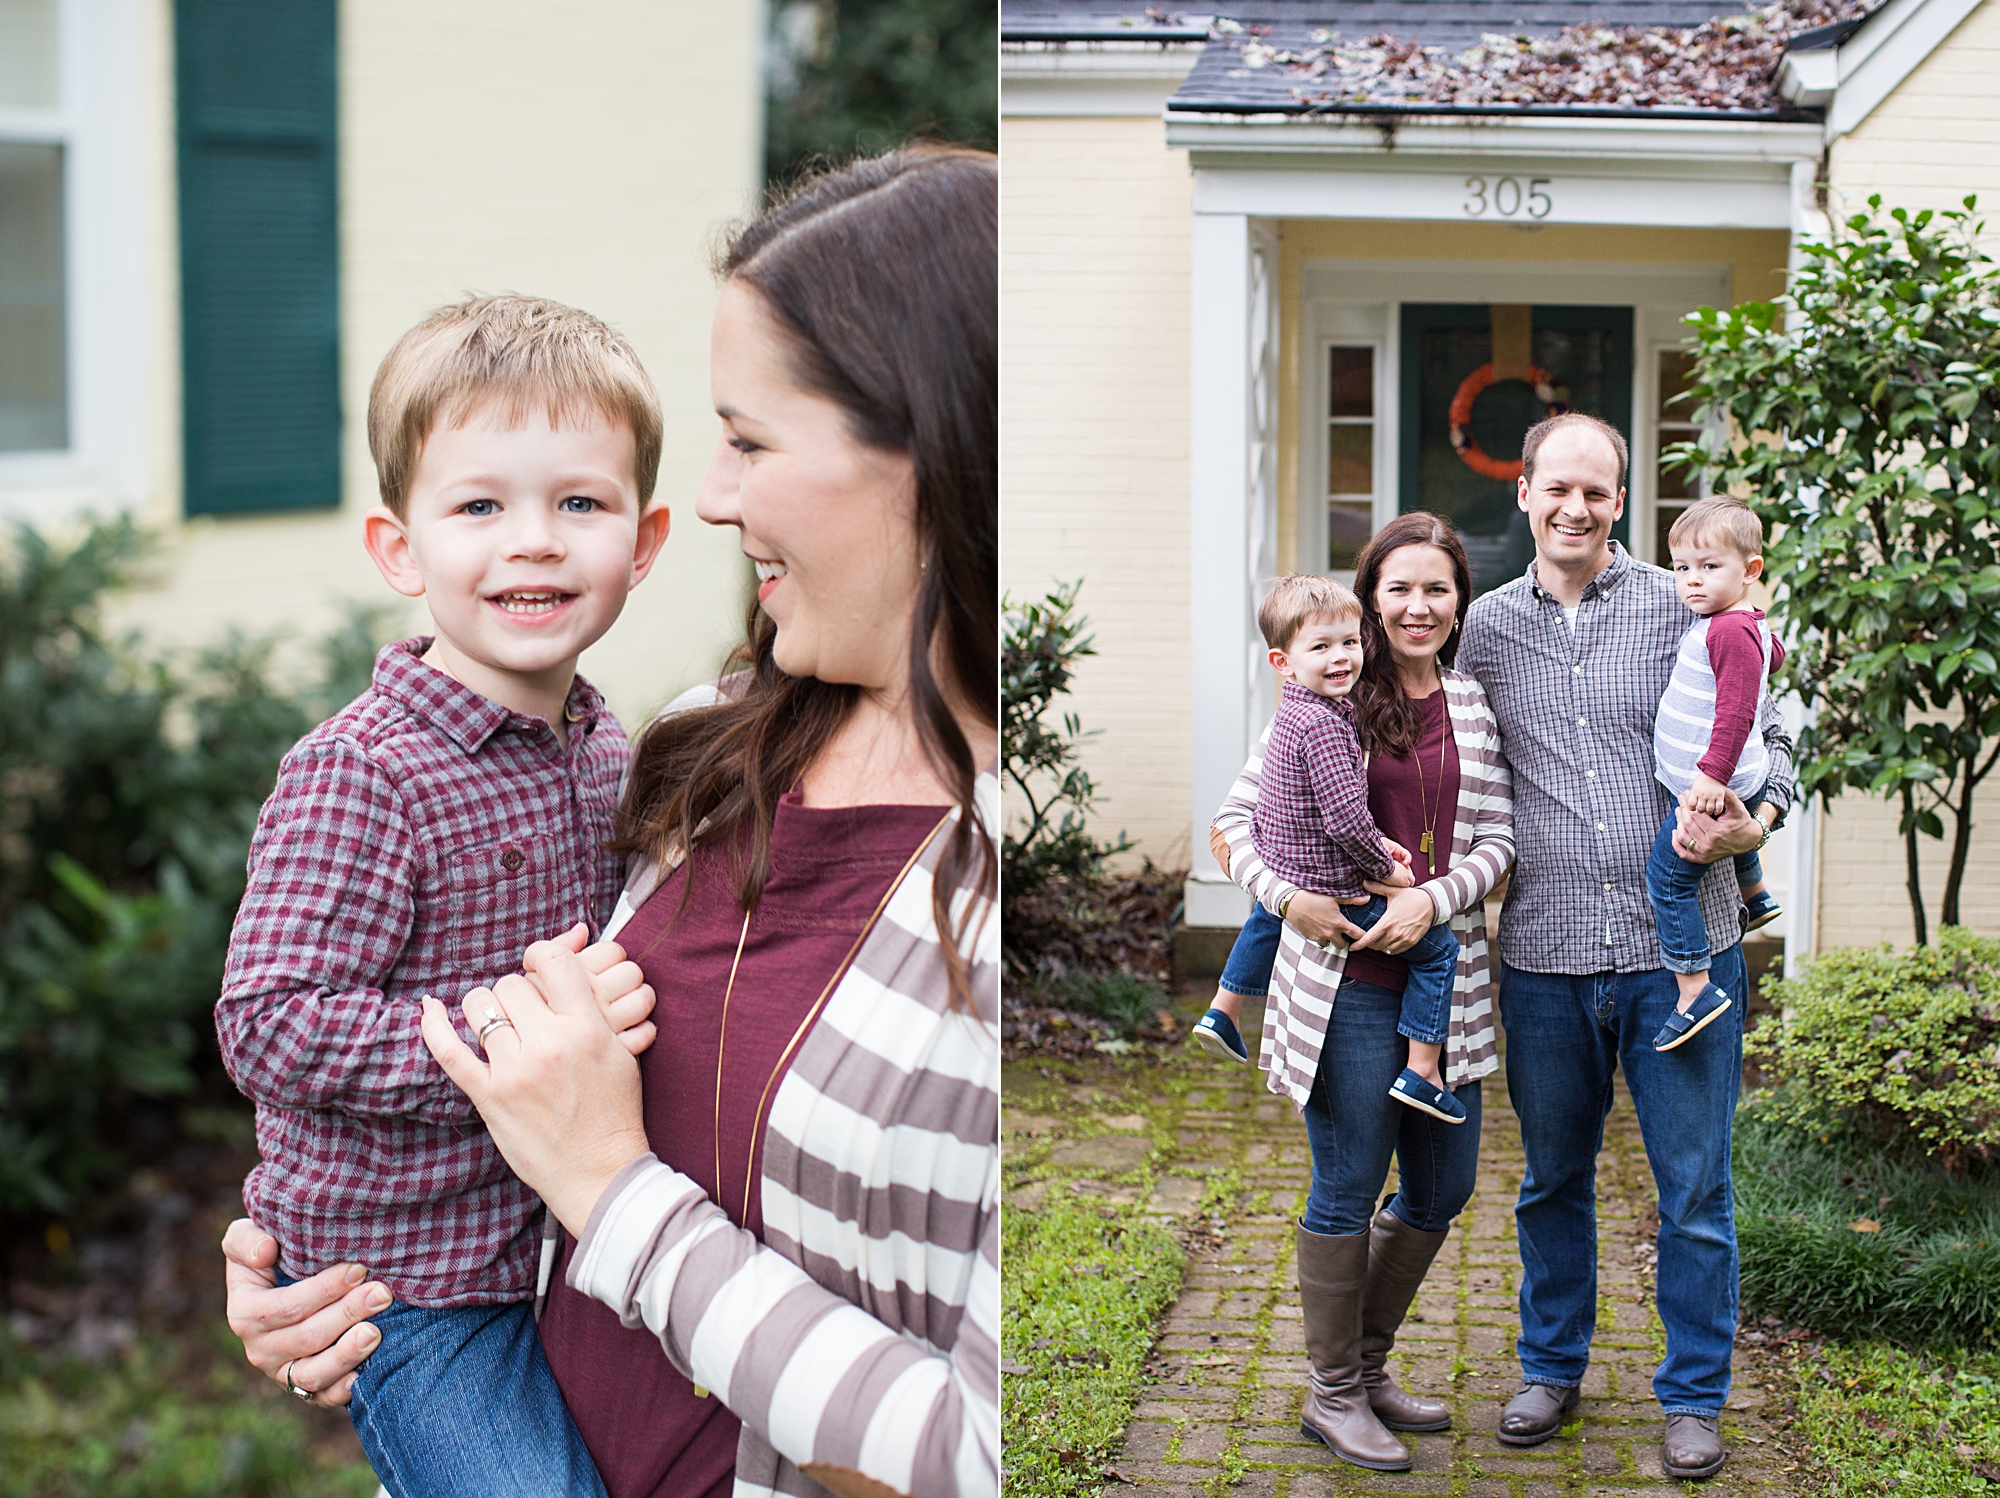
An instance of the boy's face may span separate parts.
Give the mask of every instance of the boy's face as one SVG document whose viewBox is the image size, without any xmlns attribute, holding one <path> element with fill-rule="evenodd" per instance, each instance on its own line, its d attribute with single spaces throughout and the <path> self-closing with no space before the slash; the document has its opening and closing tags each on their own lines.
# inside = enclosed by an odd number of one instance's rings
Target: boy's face
<svg viewBox="0 0 2000 1498">
<path fill-rule="evenodd" d="M 1745 598 L 1749 581 L 1761 575 L 1762 556 L 1746 558 L 1718 537 L 1705 537 L 1669 548 L 1679 596 L 1695 613 L 1706 616 L 1735 607 Z"/>
<path fill-rule="evenodd" d="M 1285 650 L 1271 649 L 1268 660 L 1280 674 L 1316 695 L 1332 699 L 1346 697 L 1358 676 L 1364 658 L 1359 615 L 1348 615 L 1308 619 Z"/>
<path fill-rule="evenodd" d="M 438 631 L 436 664 L 464 684 L 508 706 L 522 684 L 565 691 L 579 655 L 615 623 L 628 593 L 647 573 L 668 531 L 666 507 L 641 508 L 634 471 L 635 437 L 628 426 L 592 412 L 579 423 L 553 427 L 546 411 L 536 410 L 515 426 L 497 401 L 474 409 L 462 424 L 434 428 L 419 458 L 403 519 L 378 506 L 368 519 L 368 547 L 387 580 L 406 596 L 425 596 Z"/>
</svg>

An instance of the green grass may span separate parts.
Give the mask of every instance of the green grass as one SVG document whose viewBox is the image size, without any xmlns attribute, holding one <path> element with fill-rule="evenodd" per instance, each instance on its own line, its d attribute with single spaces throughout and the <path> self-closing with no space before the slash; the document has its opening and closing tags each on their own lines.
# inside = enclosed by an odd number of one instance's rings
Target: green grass
<svg viewBox="0 0 2000 1498">
<path fill-rule="evenodd" d="M 1738 1116 L 1733 1171 L 1744 1306 L 1849 1340 L 1879 1337 L 1912 1346 L 2000 1345 L 2000 1170 L 1957 1176 L 1920 1157 L 1889 1155 L 1815 1137 L 1762 1116 L 1753 1104 Z"/>
<path fill-rule="evenodd" d="M 142 1343 L 114 1362 L 96 1365 L 40 1357 L 11 1340 L 0 1326 L 0 1498 L 370 1498 L 377 1481 L 365 1463 L 336 1462 L 314 1446 L 325 1434 L 328 1415 L 298 1407 L 276 1389 L 255 1388 L 219 1355 L 200 1368 L 184 1366 L 159 1345 Z"/>
<path fill-rule="evenodd" d="M 1899 1498 L 1962 1498 L 1966 1495 L 2000 1494 L 2000 1354 L 1984 1353 L 1948 1358 L 1926 1356 L 1877 1343 L 1852 1346 L 1827 1345 L 1816 1357 L 1799 1359 L 1796 1426 L 1822 1465 L 1827 1498 L 1868 1498 L 1892 1492 Z"/>
<path fill-rule="evenodd" d="M 1070 1193 L 1065 1182 L 1051 1178 L 1036 1211 L 1010 1210 L 1003 1216 L 1003 1466 L 1006 1492 L 1023 1498 L 1049 1498 L 1098 1492 L 1104 1467 L 1115 1459 L 1133 1408 L 1158 1321 L 1179 1292 L 1184 1256 L 1170 1231 L 1141 1217 L 1137 1209 Z"/>
</svg>

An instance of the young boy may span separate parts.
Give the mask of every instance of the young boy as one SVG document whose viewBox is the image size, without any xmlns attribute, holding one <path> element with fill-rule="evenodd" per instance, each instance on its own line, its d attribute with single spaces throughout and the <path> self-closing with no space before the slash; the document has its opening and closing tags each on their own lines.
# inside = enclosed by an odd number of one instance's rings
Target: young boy
<svg viewBox="0 0 2000 1498">
<path fill-rule="evenodd" d="M 1669 545 L 1680 596 L 1699 617 L 1685 636 L 1657 714 L 1654 740 L 1657 777 L 1683 806 L 1712 815 L 1722 813 L 1726 790 L 1754 806 L 1769 775 L 1765 744 L 1754 728 L 1770 675 L 1782 664 L 1783 650 L 1746 598 L 1749 583 L 1762 574 L 1762 527 L 1753 512 L 1739 500 L 1720 495 L 1689 505 L 1670 530 Z M 1657 834 L 1647 865 L 1647 889 L 1656 920 L 1664 966 L 1676 973 L 1679 1003 L 1653 1044 L 1658 1052 L 1676 1049 L 1729 1009 L 1734 998 L 1709 981 L 1710 951 L 1696 893 L 1707 866 L 1682 859 L 1672 844 L 1678 817 L 1670 810 Z M 1779 912 L 1763 888 L 1755 852 L 1736 859 L 1737 883 L 1751 899 L 1746 928 L 1763 924 Z"/>
<path fill-rule="evenodd" d="M 1286 679 L 1266 747 L 1251 833 L 1257 854 L 1272 871 L 1299 888 L 1340 898 L 1366 897 L 1369 903 L 1346 912 L 1351 923 L 1366 931 L 1384 916 L 1387 901 L 1364 890 L 1364 880 L 1403 887 L 1413 884 L 1408 852 L 1383 836 L 1368 809 L 1368 783 L 1348 697 L 1362 667 L 1361 604 L 1349 590 L 1323 577 L 1295 575 L 1280 580 L 1260 604 L 1259 619 L 1272 666 Z M 1439 1064 L 1457 968 L 1458 944 L 1448 925 L 1438 924 L 1406 952 L 1410 972 L 1400 1008 L 1398 1032 L 1408 1038 L 1408 1064 L 1389 1089 L 1391 1098 L 1449 1123 L 1463 1123 L 1465 1107 L 1444 1087 Z"/>
<path fill-rule="evenodd" d="M 662 444 L 657 395 L 629 344 L 593 317 L 555 303 L 508 296 L 443 307 L 402 337 L 383 361 L 371 391 L 367 426 L 383 503 L 364 519 L 366 549 L 393 589 L 426 600 L 438 633 L 384 648 L 369 690 L 294 746 L 260 815 L 216 1018 L 223 1057 L 233 1079 L 255 1103 L 261 1161 L 244 1188 L 249 1214 L 284 1245 L 283 1280 L 352 1260 L 389 1285 L 398 1303 L 372 1319 L 382 1337 L 354 1385 L 350 1413 L 369 1460 L 392 1495 L 605 1493 L 544 1361 L 533 1322 L 541 1204 L 511 1173 L 465 1097 L 435 1065 L 418 1031 L 424 994 L 454 999 L 517 968 L 526 945 L 568 928 L 572 947 L 600 929 L 621 884 L 620 861 L 606 849 L 628 745 L 597 691 L 575 673 L 579 655 L 609 629 L 666 538 L 668 510 L 650 504 Z M 634 966 L 607 944 L 586 953 L 613 1028 L 636 1024 L 651 1003 Z"/>
</svg>

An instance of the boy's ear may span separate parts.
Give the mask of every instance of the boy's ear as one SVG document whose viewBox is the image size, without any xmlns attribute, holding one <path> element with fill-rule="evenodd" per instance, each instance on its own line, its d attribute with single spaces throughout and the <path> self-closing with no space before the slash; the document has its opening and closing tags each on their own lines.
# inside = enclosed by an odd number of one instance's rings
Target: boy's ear
<svg viewBox="0 0 2000 1498">
<path fill-rule="evenodd" d="M 394 590 L 406 597 L 415 598 L 424 595 L 425 585 L 413 554 L 404 522 L 385 506 L 377 505 L 369 510 L 364 518 L 364 547 L 385 579 Z"/>
<path fill-rule="evenodd" d="M 1274 648 L 1269 650 L 1267 655 L 1268 661 L 1272 668 L 1281 672 L 1287 671 L 1289 664 L 1287 652 Z"/>
<path fill-rule="evenodd" d="M 635 587 L 646 577 L 664 545 L 670 530 L 670 506 L 656 499 L 642 510 L 638 520 L 638 528 L 630 582 L 628 586 Z"/>
<path fill-rule="evenodd" d="M 1764 565 L 1764 560 L 1761 554 L 1750 558 L 1746 566 L 1746 578 L 1750 580 L 1756 580 L 1760 578 Z"/>
</svg>

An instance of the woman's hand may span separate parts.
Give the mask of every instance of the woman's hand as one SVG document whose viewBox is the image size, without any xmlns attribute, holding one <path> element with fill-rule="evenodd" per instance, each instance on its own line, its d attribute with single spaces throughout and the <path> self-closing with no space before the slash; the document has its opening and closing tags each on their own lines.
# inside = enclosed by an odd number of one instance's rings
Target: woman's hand
<svg viewBox="0 0 2000 1498">
<path fill-rule="evenodd" d="M 277 1287 L 274 1274 L 279 1245 L 246 1218 L 232 1221 L 221 1244 L 227 1266 L 227 1323 L 243 1342 L 247 1361 L 282 1386 L 289 1365 L 293 1388 L 311 1391 L 313 1404 L 332 1409 L 348 1404 L 355 1371 L 380 1342 L 380 1334 L 364 1317 L 387 1309 L 393 1302 L 386 1285 L 369 1281 L 362 1265 L 339 1264 L 287 1287 Z"/>
<path fill-rule="evenodd" d="M 1428 892 L 1417 888 L 1399 888 L 1371 881 L 1364 886 L 1373 893 L 1387 897 L 1387 906 L 1383 915 L 1369 931 L 1350 944 L 1350 951 L 1365 948 L 1392 955 L 1408 950 L 1432 927 L 1435 917 L 1435 907 Z"/>
<path fill-rule="evenodd" d="M 1325 947 L 1336 942 L 1345 947 L 1363 936 L 1363 931 L 1346 920 L 1341 908 L 1342 902 L 1331 896 L 1300 890 L 1293 895 L 1286 911 L 1285 921 L 1309 940 Z M 1348 903 L 1367 903 L 1362 900 Z"/>
<path fill-rule="evenodd" d="M 1218 827 L 1211 826 L 1209 830 L 1209 844 L 1210 850 L 1225 876 L 1229 876 L 1231 867 L 1231 850 L 1227 839 Z"/>
<path fill-rule="evenodd" d="M 637 1064 L 608 1026 L 582 962 L 566 945 L 544 941 L 527 950 L 527 977 L 512 975 L 466 996 L 462 1012 L 475 1034 L 499 1018 L 505 1023 L 486 1029 L 484 1063 L 462 1042 L 441 1002 L 425 998 L 423 1035 L 437 1062 L 472 1101 L 507 1162 L 573 1234 L 580 1236 L 602 1192 L 626 1165 L 647 1152 Z"/>
</svg>

